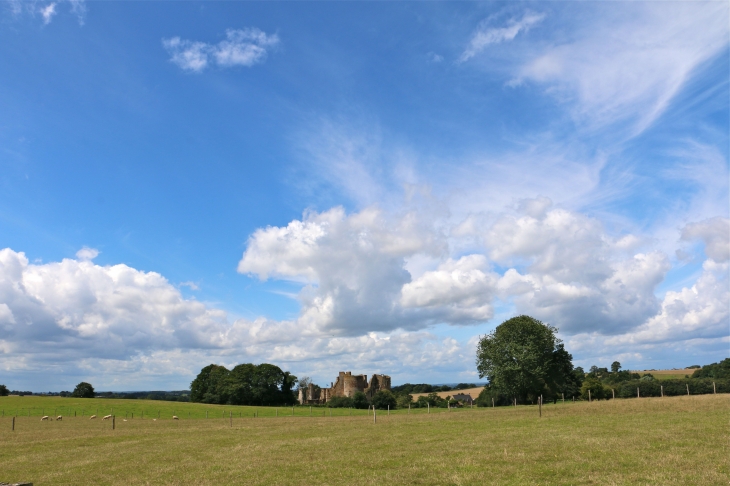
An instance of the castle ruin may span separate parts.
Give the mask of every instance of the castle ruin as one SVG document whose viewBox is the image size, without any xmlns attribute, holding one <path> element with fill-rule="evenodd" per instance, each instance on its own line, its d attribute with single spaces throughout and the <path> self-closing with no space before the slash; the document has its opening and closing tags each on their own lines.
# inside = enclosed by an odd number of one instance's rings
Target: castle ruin
<svg viewBox="0 0 730 486">
<path fill-rule="evenodd" d="M 331 383 L 331 388 L 322 388 L 317 391 L 311 382 L 306 390 L 300 388 L 298 400 L 300 404 L 322 404 L 326 403 L 335 397 L 353 397 L 358 391 L 364 393 L 370 401 L 375 393 L 380 390 L 391 390 L 391 379 L 389 375 L 373 374 L 369 384 L 366 375 L 354 375 L 349 371 L 346 372 L 340 371 L 336 381 Z"/>
</svg>

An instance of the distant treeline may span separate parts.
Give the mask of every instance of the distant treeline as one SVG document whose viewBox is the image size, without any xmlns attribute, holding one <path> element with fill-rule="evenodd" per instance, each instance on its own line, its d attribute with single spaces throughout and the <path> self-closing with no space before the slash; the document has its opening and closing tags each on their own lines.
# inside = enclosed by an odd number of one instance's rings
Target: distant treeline
<svg viewBox="0 0 730 486">
<path fill-rule="evenodd" d="M 202 369 L 191 385 L 190 401 L 217 404 L 246 405 L 287 405 L 295 403 L 296 399 L 292 389 L 297 382 L 297 377 L 271 364 L 264 363 L 259 365 L 249 364 L 240 364 L 229 370 L 223 366 L 212 364 Z"/>
<path fill-rule="evenodd" d="M 131 399 L 137 399 L 156 400 L 171 401 L 186 402 L 190 401 L 190 390 L 183 390 L 181 391 L 152 391 L 130 392 L 96 392 L 96 398 Z"/>
<path fill-rule="evenodd" d="M 415 384 L 406 383 L 407 384 L 392 387 L 392 392 L 396 394 L 410 394 L 431 393 L 444 392 L 448 391 L 468 389 L 477 387 L 477 384 L 460 383 L 453 387 L 446 385 Z"/>
</svg>

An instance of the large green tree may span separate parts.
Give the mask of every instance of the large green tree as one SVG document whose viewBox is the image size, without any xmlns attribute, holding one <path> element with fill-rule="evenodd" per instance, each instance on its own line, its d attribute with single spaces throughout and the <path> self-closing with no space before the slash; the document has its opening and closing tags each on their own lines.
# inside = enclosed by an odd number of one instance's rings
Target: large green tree
<svg viewBox="0 0 730 486">
<path fill-rule="evenodd" d="M 73 397 L 80 398 L 95 398 L 95 393 L 94 389 L 92 385 L 86 382 L 80 382 L 75 388 L 72 394 Z"/>
<path fill-rule="evenodd" d="M 7 396 L 9 393 L 9 391 L 5 384 L 0 384 L 0 396 Z"/>
<path fill-rule="evenodd" d="M 514 398 L 520 402 L 533 401 L 541 394 L 548 400 L 564 393 L 569 396 L 580 387 L 579 379 L 574 372 L 571 354 L 566 351 L 563 344 L 556 336 L 557 329 L 529 316 L 522 315 L 503 322 L 490 334 L 481 338 L 478 345 L 476 363 L 480 378 L 487 378 L 494 393 Z"/>
</svg>

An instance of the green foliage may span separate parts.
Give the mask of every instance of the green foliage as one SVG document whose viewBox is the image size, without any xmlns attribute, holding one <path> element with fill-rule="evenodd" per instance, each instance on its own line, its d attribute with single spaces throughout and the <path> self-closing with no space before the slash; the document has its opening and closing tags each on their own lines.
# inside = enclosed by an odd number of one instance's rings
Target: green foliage
<svg viewBox="0 0 730 486">
<path fill-rule="evenodd" d="M 652 374 L 648 373 L 640 377 L 639 381 L 644 382 L 649 381 L 653 381 L 655 380 Z"/>
<path fill-rule="evenodd" d="M 499 325 L 492 333 L 482 338 L 478 345 L 476 365 L 480 377 L 486 377 L 495 390 L 504 395 L 517 398 L 519 402 L 533 401 L 540 394 L 552 396 L 565 392 L 570 393 L 579 386 L 572 363 L 572 356 L 564 348 L 563 344 L 555 335 L 557 329 L 529 316 L 522 315 L 508 320 Z"/>
<path fill-rule="evenodd" d="M 601 381 L 595 378 L 590 377 L 586 378 L 581 387 L 581 398 L 585 400 L 589 400 L 589 390 L 590 392 L 590 398 L 594 400 L 598 400 L 610 398 L 612 397 L 611 389 L 605 387 Z"/>
<path fill-rule="evenodd" d="M 239 364 L 230 371 L 222 366 L 212 364 L 202 369 L 191 385 L 191 401 L 216 404 L 251 405 L 284 405 L 294 403 L 295 399 L 291 389 L 297 381 L 296 377 L 274 365 L 264 363 L 259 365 L 247 364 Z"/>
<path fill-rule="evenodd" d="M 369 407 L 369 402 L 367 397 L 364 392 L 359 391 L 354 394 L 352 398 L 353 400 L 353 404 L 354 408 L 359 409 L 365 409 Z"/>
<path fill-rule="evenodd" d="M 80 382 L 75 388 L 72 396 L 78 398 L 95 398 L 95 393 L 94 389 L 92 385 L 86 382 Z"/>
<path fill-rule="evenodd" d="M 425 408 L 430 407 L 435 408 L 442 407 L 446 407 L 446 400 L 440 397 L 436 392 L 432 392 L 426 396 L 420 396 L 415 403 L 417 408 Z"/>
<path fill-rule="evenodd" d="M 333 397 L 327 402 L 327 406 L 331 408 L 349 408 L 354 407 L 354 402 L 353 398 L 347 397 Z"/>
<path fill-rule="evenodd" d="M 395 393 L 417 394 L 422 393 L 430 393 L 434 391 L 433 385 L 427 384 L 413 384 L 408 383 L 390 388 Z"/>
<path fill-rule="evenodd" d="M 372 403 L 375 408 L 383 410 L 388 408 L 395 409 L 397 404 L 395 395 L 389 390 L 378 390 L 374 395 L 372 399 Z"/>
<path fill-rule="evenodd" d="M 691 365 L 686 368 L 688 369 L 698 369 L 702 367 L 699 365 Z"/>
<path fill-rule="evenodd" d="M 611 365 L 611 372 L 613 373 L 617 373 L 620 371 L 621 367 L 621 366 L 620 362 L 616 361 L 614 361 Z"/>
<path fill-rule="evenodd" d="M 692 379 L 658 380 L 648 381 L 634 380 L 623 382 L 616 390 L 616 396 L 623 398 L 635 398 L 637 394 L 637 388 L 640 388 L 640 397 L 657 397 L 661 396 L 663 385 L 663 392 L 665 396 L 674 396 L 687 395 L 687 387 L 689 386 L 690 395 L 713 394 L 713 381 L 716 385 L 716 389 L 717 393 L 730 393 L 730 379 L 718 379 L 706 378 L 702 379 L 690 378 Z"/>
<path fill-rule="evenodd" d="M 400 394 L 396 395 L 396 407 L 400 409 L 405 409 L 409 407 L 412 403 L 413 399 L 412 395 L 408 394 Z"/>
<path fill-rule="evenodd" d="M 453 390 L 461 390 L 475 388 L 478 386 L 476 384 L 464 383 L 460 383 L 453 387 Z"/>
<path fill-rule="evenodd" d="M 511 398 L 496 391 L 491 385 L 487 385 L 480 393 L 475 402 L 478 407 L 492 407 L 493 405 L 492 399 L 494 399 L 494 406 L 507 406 L 512 404 Z"/>
<path fill-rule="evenodd" d="M 730 358 L 726 358 L 720 362 L 707 365 L 697 370 L 692 374 L 692 378 L 707 378 L 726 379 L 730 379 Z"/>
<path fill-rule="evenodd" d="M 9 392 L 8 388 L 4 384 L 0 384 L 0 396 L 8 396 Z"/>
</svg>

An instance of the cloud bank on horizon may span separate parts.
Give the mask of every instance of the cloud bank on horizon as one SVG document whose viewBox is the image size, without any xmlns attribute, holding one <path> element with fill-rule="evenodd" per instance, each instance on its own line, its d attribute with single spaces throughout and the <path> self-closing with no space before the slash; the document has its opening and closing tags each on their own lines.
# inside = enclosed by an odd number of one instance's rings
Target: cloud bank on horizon
<svg viewBox="0 0 730 486">
<path fill-rule="evenodd" d="M 444 31 L 439 9 L 410 6 L 439 27 L 422 48 L 418 68 L 398 60 L 395 75 L 406 77 L 407 89 L 392 84 L 384 101 L 365 80 L 387 92 L 388 72 L 365 73 L 371 46 L 337 44 L 338 33 L 273 25 L 174 35 L 167 24 L 155 62 L 164 83 L 185 85 L 171 100 L 200 96 L 203 104 L 192 103 L 202 125 L 179 126 L 180 112 L 145 115 L 175 126 L 167 148 L 200 140 L 209 169 L 195 184 L 156 188 L 161 200 L 214 200 L 241 160 L 255 159 L 245 172 L 263 180 L 278 179 L 288 206 L 269 211 L 267 204 L 236 199 L 227 217 L 185 216 L 183 239 L 196 250 L 190 264 L 171 259 L 169 267 L 141 257 L 144 252 L 166 252 L 130 246 L 139 232 L 131 221 L 102 233 L 84 233 L 74 257 L 35 259 L 11 237 L 0 249 L 0 382 L 49 384 L 48 372 L 91 379 L 104 389 L 173 388 L 186 385 L 203 365 L 267 362 L 326 381 L 339 370 L 388 373 L 397 381 L 477 381 L 473 355 L 478 337 L 513 315 L 528 314 L 558 327 L 567 347 L 581 365 L 605 364 L 616 359 L 632 367 L 684 366 L 725 356 L 730 345 L 730 200 L 727 139 L 728 6 L 719 2 L 662 5 L 646 2 L 616 8 L 582 4 L 574 15 L 570 9 L 513 6 L 486 13 L 477 8 Z M 235 119 L 254 112 L 257 126 L 276 115 L 287 119 L 285 134 L 261 139 L 266 149 L 254 157 L 245 152 L 249 139 L 239 138 Z M 441 102 L 416 100 L 423 76 L 452 84 Z M 58 22 L 58 2 L 36 3 L 28 12 L 49 30 Z M 243 253 L 229 234 L 238 210 L 267 216 L 245 224 Z M 317 69 L 336 79 L 338 101 L 318 103 Z M 246 286 L 233 296 L 218 283 L 235 269 Z M 266 170 L 267 152 L 286 145 L 283 166 Z M 210 242 L 201 236 L 232 241 L 223 254 L 210 261 Z M 69 2 L 89 30 L 95 19 L 83 2 Z M 243 98 L 249 111 L 232 115 L 220 107 Z M 223 138 L 213 138 L 205 125 L 220 116 Z M 293 71 L 282 71 L 295 53 L 306 59 Z M 6 230 L 43 226 L 41 218 L 31 224 L 3 223 Z M 469 110 L 478 103 L 493 107 L 487 117 Z M 12 196 L 2 198 L 1 214 L 12 214 Z M 163 174 L 174 179 L 186 166 L 171 165 Z M 8 2 L 13 19 L 26 12 L 14 2 Z M 221 152 L 212 152 L 210 140 L 226 140 Z M 448 107 L 461 95 L 464 107 L 453 112 Z M 147 204 L 135 217 L 157 211 Z M 221 37 L 216 44 L 193 39 Z M 439 115 L 415 116 L 428 108 Z M 140 103 L 127 110 L 139 117 Z M 266 89 L 275 93 L 259 103 Z M 100 216 L 89 213 L 88 226 Z"/>
</svg>

